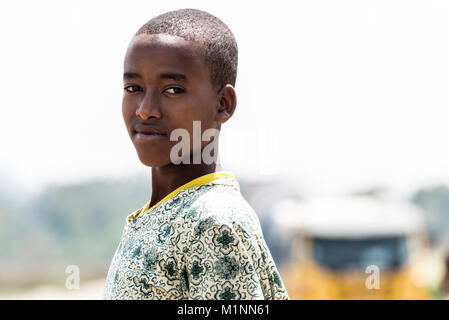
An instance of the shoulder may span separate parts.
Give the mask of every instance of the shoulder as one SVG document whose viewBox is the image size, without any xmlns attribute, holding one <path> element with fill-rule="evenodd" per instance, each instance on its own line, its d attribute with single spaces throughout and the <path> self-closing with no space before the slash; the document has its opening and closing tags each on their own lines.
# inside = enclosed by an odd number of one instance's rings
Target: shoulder
<svg viewBox="0 0 449 320">
<path fill-rule="evenodd" d="M 193 201 L 186 209 L 183 214 L 184 225 L 189 231 L 188 233 L 191 238 L 197 238 L 203 235 L 208 230 L 213 230 L 214 233 L 222 233 L 234 234 L 244 238 L 257 237 L 262 237 L 262 233 L 259 221 L 257 215 L 254 210 L 241 194 L 239 188 L 231 188 L 224 186 L 218 185 L 208 189 Z"/>
<path fill-rule="evenodd" d="M 207 191 L 200 194 L 195 200 L 190 203 L 185 212 L 185 219 L 194 222 L 199 222 L 206 219 L 209 220 L 213 219 L 219 223 L 243 222 L 256 218 L 257 220 L 257 215 L 253 209 L 243 196 L 238 188 L 234 188 L 224 185 L 213 185 L 207 189 Z"/>
</svg>

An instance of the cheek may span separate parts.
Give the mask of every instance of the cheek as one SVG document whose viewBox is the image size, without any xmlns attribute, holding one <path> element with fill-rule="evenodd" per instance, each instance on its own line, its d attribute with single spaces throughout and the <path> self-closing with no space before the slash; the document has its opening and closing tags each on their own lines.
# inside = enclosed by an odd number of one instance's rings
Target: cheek
<svg viewBox="0 0 449 320">
<path fill-rule="evenodd" d="M 130 121 L 134 116 L 136 111 L 136 108 L 134 108 L 132 103 L 131 102 L 129 98 L 124 97 L 122 100 L 122 115 L 126 125 L 128 128 L 128 125 Z"/>
<path fill-rule="evenodd" d="M 209 97 L 205 97 L 204 95 L 199 97 L 197 96 L 189 102 L 188 110 L 184 110 L 184 117 L 188 117 L 190 121 L 196 120 L 200 120 L 205 125 L 209 124 L 214 119 L 216 106 L 216 101 Z"/>
<path fill-rule="evenodd" d="M 206 129 L 211 127 L 212 119 L 212 113 L 206 110 L 206 106 L 199 103 L 205 103 L 202 101 L 192 105 L 169 109 L 166 109 L 165 117 L 170 120 L 170 126 L 171 130 L 182 128 L 188 131 L 192 137 L 193 131 L 194 121 L 199 121 L 200 126 L 202 132 Z M 198 127 L 198 122 L 195 126 Z"/>
</svg>

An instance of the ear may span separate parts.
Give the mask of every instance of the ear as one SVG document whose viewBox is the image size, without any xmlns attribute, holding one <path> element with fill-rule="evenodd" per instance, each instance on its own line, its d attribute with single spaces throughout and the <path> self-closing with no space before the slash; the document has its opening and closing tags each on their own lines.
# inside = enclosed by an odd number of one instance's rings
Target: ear
<svg viewBox="0 0 449 320">
<path fill-rule="evenodd" d="M 218 93 L 218 98 L 217 111 L 215 120 L 220 124 L 225 123 L 233 114 L 235 110 L 237 103 L 237 98 L 235 90 L 233 86 L 227 83 Z"/>
</svg>

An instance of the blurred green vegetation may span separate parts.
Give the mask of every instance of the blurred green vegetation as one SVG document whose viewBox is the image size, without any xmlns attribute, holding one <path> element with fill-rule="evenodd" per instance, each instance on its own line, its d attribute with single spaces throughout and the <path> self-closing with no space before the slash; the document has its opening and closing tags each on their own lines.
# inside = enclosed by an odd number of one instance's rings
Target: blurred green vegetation
<svg viewBox="0 0 449 320">
<path fill-rule="evenodd" d="M 51 185 L 37 195 L 24 199 L 17 195 L 12 196 L 0 195 L 0 291 L 37 284 L 64 283 L 66 265 L 79 265 L 82 279 L 105 277 L 110 262 L 120 239 L 127 215 L 144 205 L 151 193 L 149 179 L 136 178 L 124 180 L 102 180 L 70 185 Z"/>
<path fill-rule="evenodd" d="M 432 244 L 442 247 L 446 247 L 449 240 L 449 188 L 444 185 L 439 185 L 419 190 L 413 195 L 412 202 L 425 210 L 429 236 Z"/>
</svg>

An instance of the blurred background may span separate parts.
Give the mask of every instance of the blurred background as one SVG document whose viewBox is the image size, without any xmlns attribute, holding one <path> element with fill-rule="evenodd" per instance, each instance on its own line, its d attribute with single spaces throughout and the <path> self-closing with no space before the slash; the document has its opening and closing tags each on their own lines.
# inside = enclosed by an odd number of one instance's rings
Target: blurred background
<svg viewBox="0 0 449 320">
<path fill-rule="evenodd" d="M 3 4 L 0 13 L 0 36 L 2 40 L 0 90 L 0 299 L 100 299 L 108 267 L 120 239 L 126 216 L 146 203 L 151 195 L 150 170 L 139 163 L 121 118 L 122 67 L 125 50 L 134 32 L 152 17 L 170 10 L 189 7 L 208 11 L 221 19 L 232 29 L 239 45 L 239 68 L 237 82 L 238 106 L 233 118 L 221 128 L 220 155 L 225 170 L 233 172 L 239 181 L 243 195 L 258 213 L 265 238 L 292 299 L 444 299 L 449 297 L 449 152 L 447 147 L 449 108 L 449 41 L 449 4 L 445 1 L 230 1 L 223 3 L 204 1 L 173 1 L 166 3 L 148 1 L 16 1 Z M 80 289 L 66 288 L 67 266 L 80 267 Z"/>
</svg>

